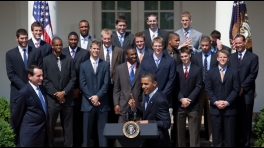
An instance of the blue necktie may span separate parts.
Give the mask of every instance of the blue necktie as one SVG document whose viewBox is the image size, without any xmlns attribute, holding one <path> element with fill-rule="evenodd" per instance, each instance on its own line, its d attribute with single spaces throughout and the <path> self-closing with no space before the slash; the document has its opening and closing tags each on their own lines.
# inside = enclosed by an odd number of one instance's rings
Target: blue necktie
<svg viewBox="0 0 264 148">
<path fill-rule="evenodd" d="M 145 109 L 146 109 L 150 98 L 149 95 L 145 95 L 145 100 L 146 104 Z"/>
<path fill-rule="evenodd" d="M 237 54 L 239 55 L 238 61 L 240 65 L 242 58 L 242 53 Z"/>
<path fill-rule="evenodd" d="M 158 64 L 159 60 L 157 60 L 159 59 L 155 60 L 156 66 L 158 69 L 159 62 Z"/>
<path fill-rule="evenodd" d="M 23 49 L 24 53 L 24 56 L 23 54 L 25 68 L 27 69 L 27 62 L 26 49 Z"/>
<path fill-rule="evenodd" d="M 208 68 L 207 70 L 208 65 L 207 60 L 208 55 L 207 54 L 203 55 L 205 56 L 204 63 L 204 69 L 203 82 L 205 82 L 205 79 L 207 74 Z"/>
<path fill-rule="evenodd" d="M 133 71 L 134 67 L 132 64 L 131 66 L 130 69 L 131 67 L 130 76 L 130 80 L 131 86 L 133 84 L 134 76 L 134 69 Z"/>
<path fill-rule="evenodd" d="M 119 39 L 121 47 L 123 46 L 123 40 L 122 42 L 123 35 L 120 35 L 120 41 Z"/>
<path fill-rule="evenodd" d="M 37 87 L 38 95 L 40 100 L 45 113 L 46 114 L 47 113 L 46 110 L 46 105 L 42 96 L 42 94 L 39 88 L 40 87 Z"/>
</svg>

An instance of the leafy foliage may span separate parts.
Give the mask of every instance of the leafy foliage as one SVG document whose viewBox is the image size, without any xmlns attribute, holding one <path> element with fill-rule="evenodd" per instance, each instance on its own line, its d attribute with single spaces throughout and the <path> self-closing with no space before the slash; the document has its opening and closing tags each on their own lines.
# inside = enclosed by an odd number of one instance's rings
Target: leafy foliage
<svg viewBox="0 0 264 148">
<path fill-rule="evenodd" d="M 0 118 L 0 147 L 15 147 L 15 135 L 13 134 L 13 130 L 11 128 L 10 124 L 4 120 Z"/>
<path fill-rule="evenodd" d="M 253 128 L 253 132 L 257 139 L 256 140 L 254 143 L 254 147 L 264 147 L 264 107 L 263 107 L 260 113 L 260 114 L 257 115 L 255 119 L 255 124 Z"/>
<path fill-rule="evenodd" d="M 9 123 L 10 121 L 10 107 L 9 103 L 6 98 L 2 97 L 0 97 L 0 118 Z"/>
</svg>

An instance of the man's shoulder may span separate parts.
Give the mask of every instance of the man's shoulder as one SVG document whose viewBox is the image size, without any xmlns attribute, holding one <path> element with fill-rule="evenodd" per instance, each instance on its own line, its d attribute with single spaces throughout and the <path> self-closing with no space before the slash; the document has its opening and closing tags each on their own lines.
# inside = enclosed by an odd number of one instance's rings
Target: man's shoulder
<svg viewBox="0 0 264 148">
<path fill-rule="evenodd" d="M 112 45 L 112 50 L 119 52 L 122 52 L 125 51 L 121 48 L 117 46 Z"/>
<path fill-rule="evenodd" d="M 174 32 L 176 33 L 181 33 L 182 31 L 182 29 L 179 29 Z"/>
<path fill-rule="evenodd" d="M 199 31 L 196 30 L 192 28 L 192 32 L 197 35 L 202 36 L 203 34 Z"/>
<path fill-rule="evenodd" d="M 16 48 L 13 48 L 7 51 L 6 54 L 11 54 L 17 50 L 18 50 L 18 47 L 14 47 Z"/>
</svg>

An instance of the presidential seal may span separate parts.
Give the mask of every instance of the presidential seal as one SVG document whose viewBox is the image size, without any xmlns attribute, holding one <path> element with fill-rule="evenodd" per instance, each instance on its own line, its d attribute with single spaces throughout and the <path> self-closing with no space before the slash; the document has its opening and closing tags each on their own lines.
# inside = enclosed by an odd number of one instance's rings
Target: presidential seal
<svg viewBox="0 0 264 148">
<path fill-rule="evenodd" d="M 126 122 L 123 126 L 123 133 L 126 137 L 130 138 L 134 138 L 139 134 L 140 130 L 139 126 L 136 122 L 132 121 L 130 121 Z"/>
</svg>

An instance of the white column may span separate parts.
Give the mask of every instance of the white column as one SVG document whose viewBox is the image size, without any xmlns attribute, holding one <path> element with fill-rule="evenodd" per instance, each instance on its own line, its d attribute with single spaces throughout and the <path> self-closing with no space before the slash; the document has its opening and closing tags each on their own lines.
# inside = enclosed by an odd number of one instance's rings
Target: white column
<svg viewBox="0 0 264 148">
<path fill-rule="evenodd" d="M 53 32 L 53 36 L 57 36 L 57 1 L 48 1 L 50 12 L 50 16 L 52 27 Z M 31 29 L 31 25 L 34 21 L 33 15 L 32 14 L 34 1 L 28 1 L 28 37 L 31 38 L 32 36 Z"/>
<path fill-rule="evenodd" d="M 216 1 L 216 8 L 215 25 L 215 29 L 221 32 L 221 40 L 223 44 L 229 47 L 230 47 L 229 36 L 229 32 L 231 20 L 232 15 L 233 1 Z"/>
</svg>

